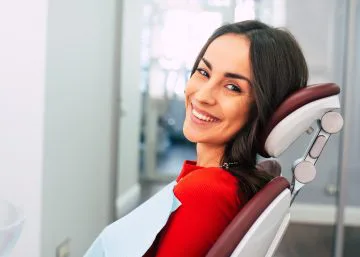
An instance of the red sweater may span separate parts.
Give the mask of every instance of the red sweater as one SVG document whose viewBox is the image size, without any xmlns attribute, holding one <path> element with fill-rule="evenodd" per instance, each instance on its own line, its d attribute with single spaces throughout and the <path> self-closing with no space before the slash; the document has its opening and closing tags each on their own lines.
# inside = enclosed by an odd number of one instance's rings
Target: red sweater
<svg viewBox="0 0 360 257">
<path fill-rule="evenodd" d="M 185 161 L 181 172 L 177 180 L 178 184 L 174 187 L 174 193 L 182 204 L 170 217 L 165 227 L 159 234 L 153 245 L 144 256 L 147 257 L 153 256 L 160 257 L 200 257 L 205 256 L 222 232 L 239 211 L 241 205 L 238 199 L 238 184 L 236 178 L 226 171 L 220 168 L 214 167 L 205 168 L 197 166 L 195 162 Z"/>
</svg>

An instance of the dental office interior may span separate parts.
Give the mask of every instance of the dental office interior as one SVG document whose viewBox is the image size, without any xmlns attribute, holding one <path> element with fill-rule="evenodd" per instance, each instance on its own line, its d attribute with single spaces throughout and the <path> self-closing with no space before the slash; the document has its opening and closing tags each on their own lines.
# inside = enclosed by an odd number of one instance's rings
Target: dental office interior
<svg viewBox="0 0 360 257">
<path fill-rule="evenodd" d="M 184 160 L 195 160 L 195 146 L 186 141 L 181 131 L 184 118 L 184 89 L 197 53 L 210 34 L 223 23 L 252 19 L 256 19 L 277 27 L 285 27 L 293 33 L 304 51 L 309 67 L 311 84 L 333 82 L 340 86 L 341 113 L 344 118 L 343 130 L 329 140 L 317 164 L 316 178 L 302 189 L 290 209 L 291 221 L 275 255 L 279 257 L 342 257 L 360 257 L 360 99 L 360 0 L 116 0 L 15 0 L 0 2 L 0 202 L 0 247 L 6 240 L 3 233 L 9 227 L 5 202 L 15 208 L 13 214 L 22 221 L 20 235 L 9 256 L 14 257 L 81 257 L 104 227 L 127 214 L 177 177 Z M 282 175 L 291 181 L 293 162 L 302 156 L 315 132 L 310 128 L 276 160 L 282 165 Z"/>
</svg>

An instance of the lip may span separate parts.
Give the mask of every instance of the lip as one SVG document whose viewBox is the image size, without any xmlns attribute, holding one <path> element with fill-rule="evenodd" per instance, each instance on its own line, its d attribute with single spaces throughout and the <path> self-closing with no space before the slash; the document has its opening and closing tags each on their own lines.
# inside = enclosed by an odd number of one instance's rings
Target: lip
<svg viewBox="0 0 360 257">
<path fill-rule="evenodd" d="M 202 110 L 195 106 L 193 105 L 195 104 L 191 103 L 191 108 L 190 112 L 191 120 L 196 123 L 199 124 L 205 125 L 210 124 L 216 123 L 220 121 L 220 119 L 213 115 L 203 110 Z M 192 109 L 196 110 L 197 112 L 214 120 L 215 121 L 210 122 L 202 120 L 198 118 L 192 113 Z"/>
<path fill-rule="evenodd" d="M 200 109 L 197 107 L 192 103 L 191 104 L 192 109 L 196 110 L 199 113 L 203 115 L 211 118 L 215 120 L 215 121 L 219 121 L 220 119 L 217 117 L 205 111 Z"/>
</svg>

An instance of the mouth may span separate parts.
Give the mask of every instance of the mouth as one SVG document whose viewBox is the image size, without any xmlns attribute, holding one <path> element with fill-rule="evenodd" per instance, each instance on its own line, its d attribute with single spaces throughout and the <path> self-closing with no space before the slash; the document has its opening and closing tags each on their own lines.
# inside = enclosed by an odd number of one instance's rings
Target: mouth
<svg viewBox="0 0 360 257">
<path fill-rule="evenodd" d="M 219 122 L 220 120 L 220 119 L 196 107 L 192 104 L 191 105 L 191 114 L 192 120 L 196 121 L 195 122 L 204 124 L 205 123 L 212 123 Z"/>
</svg>

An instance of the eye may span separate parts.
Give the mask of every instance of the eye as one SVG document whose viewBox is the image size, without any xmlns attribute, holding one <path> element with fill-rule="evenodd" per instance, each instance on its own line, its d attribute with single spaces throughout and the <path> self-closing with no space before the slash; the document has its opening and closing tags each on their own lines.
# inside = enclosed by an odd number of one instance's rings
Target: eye
<svg viewBox="0 0 360 257">
<path fill-rule="evenodd" d="M 237 85 L 231 84 L 227 84 L 225 87 L 231 91 L 238 92 L 242 92 L 242 90 Z"/>
<path fill-rule="evenodd" d="M 204 76 L 208 78 L 209 76 L 209 75 L 205 70 L 201 68 L 198 68 L 196 69 L 198 73 L 199 72 L 202 76 Z"/>
</svg>

